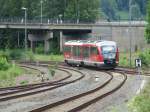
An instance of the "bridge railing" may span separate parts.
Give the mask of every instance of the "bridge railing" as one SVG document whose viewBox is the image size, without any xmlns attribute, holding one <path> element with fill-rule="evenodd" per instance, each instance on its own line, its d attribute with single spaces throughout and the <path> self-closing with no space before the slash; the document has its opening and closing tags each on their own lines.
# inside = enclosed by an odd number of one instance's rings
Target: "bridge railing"
<svg viewBox="0 0 150 112">
<path fill-rule="evenodd" d="M 41 24 L 41 19 L 37 18 L 39 19 L 35 18 L 37 19 L 27 19 L 27 24 L 32 24 L 41 25 L 56 24 L 111 24 L 109 23 L 113 24 L 117 24 L 117 25 L 121 23 L 124 24 L 129 24 L 129 21 L 127 20 L 116 20 L 114 21 L 115 20 L 110 21 L 106 20 L 101 20 L 94 22 L 95 21 L 85 20 L 69 19 L 67 19 L 61 20 L 57 18 L 53 19 L 49 18 L 44 18 L 43 17 L 42 22 Z M 15 18 L 0 18 L 0 24 L 25 24 L 25 22 L 24 18 L 17 18 L 13 17 Z M 133 19 L 132 24 L 138 24 L 136 23 L 145 24 L 143 20 L 134 20 Z"/>
<path fill-rule="evenodd" d="M 87 24 L 92 24 L 96 22 L 85 20 L 72 20 L 74 19 L 70 20 L 72 19 L 68 20 L 67 19 L 65 20 L 55 19 L 43 18 L 42 21 L 42 23 L 41 22 L 41 20 L 39 19 L 27 19 L 27 24 Z M 24 24 L 25 22 L 24 18 L 0 18 L 0 24 Z"/>
</svg>

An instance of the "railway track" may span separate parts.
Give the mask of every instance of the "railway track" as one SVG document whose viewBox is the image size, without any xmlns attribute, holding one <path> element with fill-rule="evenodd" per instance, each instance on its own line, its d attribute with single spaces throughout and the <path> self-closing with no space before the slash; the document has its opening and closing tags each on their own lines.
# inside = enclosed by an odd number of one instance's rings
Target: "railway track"
<svg viewBox="0 0 150 112">
<path fill-rule="evenodd" d="M 137 75 L 138 72 L 137 72 L 136 68 L 122 67 L 124 66 L 119 66 L 115 68 L 116 71 L 121 72 L 125 72 L 125 73 L 134 75 L 135 73 Z M 56 65 L 67 66 L 68 68 L 68 65 L 64 62 L 48 61 L 39 61 L 38 63 L 46 65 L 45 64 L 53 65 L 58 64 Z M 146 76 L 150 76 L 150 72 L 142 72 L 142 74 L 140 75 Z M 37 62 L 32 62 L 32 65 L 36 65 Z M 31 62 L 26 62 L 29 63 Z M 96 69 L 97 69 L 97 68 L 96 67 Z"/>
<path fill-rule="evenodd" d="M 48 105 L 46 105 L 36 109 L 34 109 L 30 112 L 37 112 L 46 111 L 59 112 L 57 111 L 62 112 L 66 111 L 69 112 L 73 112 L 80 111 L 90 105 L 107 96 L 118 90 L 125 82 L 127 78 L 127 76 L 123 73 L 119 73 L 123 76 L 123 80 L 113 89 L 105 93 L 101 94 L 99 94 L 99 92 L 102 93 L 103 90 L 102 89 L 106 87 L 113 79 L 114 76 L 113 75 L 111 72 L 107 72 L 108 75 L 110 75 L 110 78 L 105 82 L 101 85 L 100 86 L 86 92 L 70 97 L 67 98 L 63 100 L 55 102 L 56 103 L 52 103 Z M 73 107 L 74 106 L 76 107 Z"/>
<path fill-rule="evenodd" d="M 77 95 L 71 96 L 62 100 L 42 106 L 38 108 L 34 108 L 31 112 L 37 112 L 46 111 L 59 112 L 64 111 L 73 112 L 80 111 L 100 100 L 112 94 L 123 86 L 127 79 L 127 75 L 125 74 L 136 74 L 137 72 L 133 69 L 119 67 L 115 69 L 116 70 L 106 72 L 107 71 L 98 70 L 97 68 L 91 69 L 94 73 L 94 70 L 102 72 L 105 72 L 110 76 L 110 78 L 106 80 L 103 84 L 99 86 L 82 93 L 78 93 Z M 66 71 L 68 75 L 62 79 L 56 81 L 41 83 L 32 85 L 32 84 L 24 86 L 19 86 L 18 89 L 15 89 L 15 87 L 4 88 L 0 88 L 0 91 L 7 90 L 12 90 L 14 91 L 7 92 L 0 94 L 0 102 L 23 97 L 32 95 L 47 91 L 53 90 L 58 88 L 78 81 L 85 77 L 85 73 L 84 75 L 80 70 L 73 69 L 67 66 L 65 63 L 61 62 L 62 63 L 57 63 L 59 66 L 58 65 L 58 69 L 64 71 L 65 73 Z M 107 86 L 111 85 L 111 83 L 115 82 L 114 79 L 115 77 L 118 78 L 113 74 L 116 73 L 118 74 L 122 77 L 120 82 L 114 86 L 113 86 L 111 90 L 105 91 L 105 88 L 107 88 Z M 41 66 L 46 67 L 55 65 L 56 63 L 57 62 L 40 62 L 39 61 L 38 66 Z M 71 72 L 70 71 L 74 71 L 79 73 L 80 75 L 81 76 L 73 80 L 68 81 L 72 76 Z M 36 66 L 36 62 L 32 63 L 34 62 L 30 63 L 24 63 L 24 64 Z M 149 73 L 145 73 L 145 76 L 150 76 Z M 68 71 L 66 70 L 71 70 L 69 71 Z"/>
<path fill-rule="evenodd" d="M 69 78 L 73 75 L 69 74 L 71 73 L 65 70 L 59 69 L 57 69 L 65 72 L 68 74 L 68 75 L 58 80 L 54 81 L 42 82 L 43 83 L 29 84 L 20 86 L 8 87 L 4 88 L 0 88 L 0 96 L 6 95 L 12 93 L 17 92 L 15 93 L 20 92 L 22 92 L 27 89 L 27 90 L 30 89 L 34 89 L 40 87 L 45 86 L 49 85 L 47 86 L 56 85 L 56 83 L 60 82 Z M 22 67 L 33 69 L 39 71 L 41 73 L 42 73 L 44 72 L 40 70 L 35 68 L 23 65 L 19 65 Z M 7 92 L 2 92 L 5 91 Z"/>
<path fill-rule="evenodd" d="M 18 98 L 27 96 L 36 94 L 47 91 L 53 90 L 66 85 L 77 82 L 78 81 L 85 77 L 85 76 L 82 72 L 72 69 L 71 69 L 64 67 L 59 67 L 58 69 L 66 72 L 70 75 L 69 76 L 59 80 L 59 81 L 52 82 L 48 82 L 39 84 L 37 84 L 32 87 L 32 85 L 28 86 L 30 85 L 23 87 L 21 90 L 19 86 L 19 90 L 15 91 L 5 92 L 6 93 L 1 93 L 0 100 L 0 102 L 9 100 Z M 72 77 L 71 71 L 70 73 L 68 70 L 74 71 L 82 75 L 80 75 L 80 76 L 72 80 L 66 81 L 64 81 L 65 80 Z M 13 88 L 12 86 L 11 90 L 12 88 L 15 89 L 16 87 Z M 64 82 L 62 82 L 63 80 Z M 4 91 L 4 88 L 3 89 Z"/>
</svg>

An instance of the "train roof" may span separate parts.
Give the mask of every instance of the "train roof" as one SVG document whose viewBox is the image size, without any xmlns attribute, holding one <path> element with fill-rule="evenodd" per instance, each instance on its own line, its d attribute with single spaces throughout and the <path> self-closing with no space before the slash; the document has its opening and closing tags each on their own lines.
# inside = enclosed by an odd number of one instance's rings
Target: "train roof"
<svg viewBox="0 0 150 112">
<path fill-rule="evenodd" d="M 108 45 L 112 45 L 116 46 L 116 42 L 112 41 L 102 40 L 95 40 L 97 41 L 93 40 L 73 40 L 65 42 L 65 45 L 92 45 L 101 46 Z"/>
</svg>

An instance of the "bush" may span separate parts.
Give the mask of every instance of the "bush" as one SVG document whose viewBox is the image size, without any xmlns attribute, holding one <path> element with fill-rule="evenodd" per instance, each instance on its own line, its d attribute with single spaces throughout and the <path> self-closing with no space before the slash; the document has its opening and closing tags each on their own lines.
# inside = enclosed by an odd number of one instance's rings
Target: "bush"
<svg viewBox="0 0 150 112">
<path fill-rule="evenodd" d="M 22 74 L 23 72 L 23 70 L 19 67 L 15 65 L 16 66 L 10 66 L 9 69 L 5 70 L 0 70 L 0 80 L 11 80 L 16 77 Z"/>
<path fill-rule="evenodd" d="M 0 51 L 0 59 L 1 57 L 6 58 L 7 61 L 9 57 L 9 53 L 5 51 L 4 53 L 4 51 Z"/>
<path fill-rule="evenodd" d="M 23 58 L 24 57 L 23 52 L 23 51 L 19 49 L 14 49 L 16 50 L 12 50 L 8 51 L 11 52 L 9 54 L 9 58 L 14 60 L 18 60 Z"/>
<path fill-rule="evenodd" d="M 39 46 L 35 48 L 35 52 L 38 54 L 43 54 L 44 52 L 44 47 L 40 44 Z"/>
<path fill-rule="evenodd" d="M 10 65 L 7 61 L 8 60 L 4 57 L 0 57 L 0 70 L 5 70 L 9 69 Z"/>
<path fill-rule="evenodd" d="M 31 61 L 34 61 L 35 59 L 33 52 L 31 50 L 23 53 L 24 55 L 23 59 Z"/>
<path fill-rule="evenodd" d="M 143 65 L 148 67 L 149 65 L 150 67 L 150 48 L 149 50 L 145 50 L 144 52 L 139 53 L 139 57 L 141 60 Z"/>
<path fill-rule="evenodd" d="M 121 56 L 123 57 L 120 57 L 119 61 L 119 65 L 122 66 L 128 66 L 128 60 L 125 56 Z"/>
</svg>

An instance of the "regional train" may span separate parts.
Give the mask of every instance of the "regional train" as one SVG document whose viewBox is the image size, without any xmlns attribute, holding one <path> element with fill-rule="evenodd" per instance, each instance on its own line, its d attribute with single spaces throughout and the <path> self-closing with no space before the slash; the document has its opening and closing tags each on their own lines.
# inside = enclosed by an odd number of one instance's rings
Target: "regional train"
<svg viewBox="0 0 150 112">
<path fill-rule="evenodd" d="M 114 68 L 118 65 L 119 59 L 119 53 L 118 48 L 116 42 L 112 41 L 101 40 L 97 41 L 85 40 L 73 40 L 65 42 L 64 47 L 64 52 L 63 50 L 65 61 L 66 63 L 70 65 L 87 66 L 95 66 L 101 68 Z"/>
</svg>

